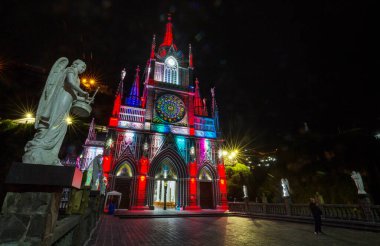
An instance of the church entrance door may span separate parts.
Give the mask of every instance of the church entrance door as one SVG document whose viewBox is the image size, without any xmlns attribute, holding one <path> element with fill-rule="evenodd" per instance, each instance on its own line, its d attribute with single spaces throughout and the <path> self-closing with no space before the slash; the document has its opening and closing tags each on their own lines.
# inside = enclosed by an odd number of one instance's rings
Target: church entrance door
<svg viewBox="0 0 380 246">
<path fill-rule="evenodd" d="M 122 195 L 119 209 L 129 209 L 130 205 L 130 201 L 131 185 L 131 180 L 132 179 L 128 178 L 117 177 L 115 182 L 115 186 L 114 190 L 115 190 L 122 193 Z"/>
<path fill-rule="evenodd" d="M 212 182 L 202 182 L 202 181 L 198 184 L 200 184 L 200 207 L 203 209 L 212 209 L 214 208 L 213 203 L 213 197 L 212 186 Z"/>
<path fill-rule="evenodd" d="M 154 200 L 154 206 L 159 208 L 168 209 L 175 209 L 176 204 L 177 190 L 177 173 L 172 162 L 166 158 L 161 164 L 155 176 L 154 193 L 153 202 Z"/>
</svg>

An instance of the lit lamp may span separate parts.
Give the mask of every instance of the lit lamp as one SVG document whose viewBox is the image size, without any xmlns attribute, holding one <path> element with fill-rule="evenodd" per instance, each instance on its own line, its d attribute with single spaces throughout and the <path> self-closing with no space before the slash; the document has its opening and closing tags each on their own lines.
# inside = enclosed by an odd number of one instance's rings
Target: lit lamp
<svg viewBox="0 0 380 246">
<path fill-rule="evenodd" d="M 107 147 L 111 148 L 110 147 L 112 146 L 113 142 L 112 138 L 111 137 L 110 139 L 108 139 L 106 143 Z"/>
<path fill-rule="evenodd" d="M 143 145 L 143 157 L 146 158 L 148 157 L 148 152 L 149 146 L 147 142 L 146 141 Z"/>
<path fill-rule="evenodd" d="M 191 160 L 194 161 L 195 159 L 195 149 L 193 145 L 190 149 Z"/>
<path fill-rule="evenodd" d="M 73 121 L 72 117 L 68 116 L 66 119 L 66 123 L 69 125 L 70 125 L 74 122 Z"/>
</svg>

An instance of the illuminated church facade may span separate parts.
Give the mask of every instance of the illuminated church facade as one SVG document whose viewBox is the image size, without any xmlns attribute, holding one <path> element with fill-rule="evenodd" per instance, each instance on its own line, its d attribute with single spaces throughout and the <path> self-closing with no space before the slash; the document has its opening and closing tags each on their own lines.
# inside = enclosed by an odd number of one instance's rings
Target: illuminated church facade
<svg viewBox="0 0 380 246">
<path fill-rule="evenodd" d="M 136 68 L 136 73 L 130 91 L 124 95 L 124 87 L 125 69 L 121 74 L 121 79 L 114 103 L 112 114 L 109 120 L 107 138 L 103 149 L 97 151 L 103 152 L 103 171 L 107 181 L 107 191 L 115 190 L 122 193 L 120 208 L 135 209 L 172 209 L 176 208 L 195 209 L 203 208 L 208 209 L 227 208 L 227 186 L 224 166 L 222 156 L 222 141 L 220 137 L 218 110 L 215 97 L 215 90 L 211 89 L 211 106 L 209 111 L 206 105 L 206 100 L 201 98 L 198 79 L 193 78 L 194 69 L 192 52 L 190 47 L 186 58 L 173 42 L 173 28 L 170 15 L 166 27 L 166 32 L 162 43 L 158 47 L 154 36 L 151 48 L 151 52 L 144 72 L 140 74 L 140 69 Z M 90 154 L 90 150 L 91 144 L 85 146 L 84 153 L 85 157 Z"/>
</svg>

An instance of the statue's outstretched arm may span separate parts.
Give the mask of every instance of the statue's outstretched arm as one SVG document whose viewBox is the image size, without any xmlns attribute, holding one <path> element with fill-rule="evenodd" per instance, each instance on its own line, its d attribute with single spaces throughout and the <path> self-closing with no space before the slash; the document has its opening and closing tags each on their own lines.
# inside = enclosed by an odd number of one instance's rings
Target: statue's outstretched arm
<svg viewBox="0 0 380 246">
<path fill-rule="evenodd" d="M 75 78 L 73 73 L 69 72 L 66 77 L 66 81 L 71 87 L 73 89 L 79 93 L 80 95 L 88 97 L 89 93 L 85 91 L 83 91 L 80 87 L 75 84 Z"/>
</svg>

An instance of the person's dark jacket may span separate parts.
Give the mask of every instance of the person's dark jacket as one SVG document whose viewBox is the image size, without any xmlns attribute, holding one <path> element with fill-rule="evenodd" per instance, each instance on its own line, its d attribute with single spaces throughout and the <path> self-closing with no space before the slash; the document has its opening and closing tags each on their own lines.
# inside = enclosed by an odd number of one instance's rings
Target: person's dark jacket
<svg viewBox="0 0 380 246">
<path fill-rule="evenodd" d="M 315 217 L 320 217 L 322 215 L 322 211 L 321 210 L 316 204 L 316 203 L 311 202 L 309 205 L 311 212 L 314 218 Z"/>
</svg>

